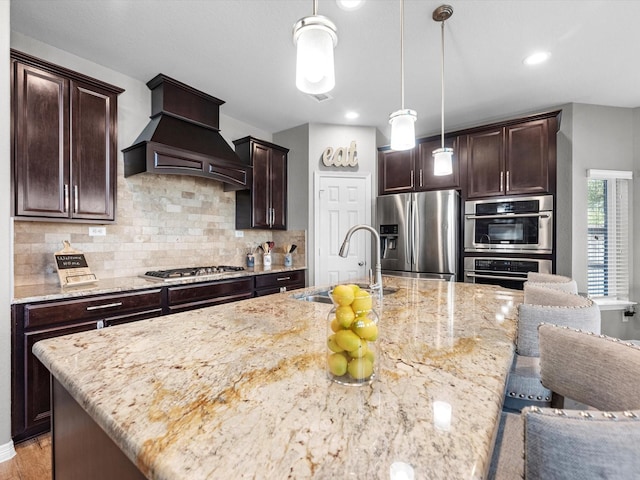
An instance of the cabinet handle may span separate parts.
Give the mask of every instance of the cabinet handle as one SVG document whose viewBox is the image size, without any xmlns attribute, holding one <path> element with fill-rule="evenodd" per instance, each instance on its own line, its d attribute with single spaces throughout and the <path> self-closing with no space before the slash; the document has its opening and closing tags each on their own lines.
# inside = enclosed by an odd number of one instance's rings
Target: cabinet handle
<svg viewBox="0 0 640 480">
<path fill-rule="evenodd" d="M 414 173 L 413 169 L 410 173 L 410 181 L 411 187 L 414 187 Z"/>
<path fill-rule="evenodd" d="M 281 277 L 277 278 L 277 281 L 284 281 L 289 280 L 292 278 L 289 276 L 285 277 Z"/>
<path fill-rule="evenodd" d="M 122 306 L 122 302 L 115 302 L 113 303 L 86 307 L 87 312 L 88 311 L 92 311 L 102 309 L 117 307 Z"/>
<path fill-rule="evenodd" d="M 507 171 L 506 174 L 506 191 L 508 192 L 510 189 L 510 171 Z"/>
<path fill-rule="evenodd" d="M 504 181 L 503 183 L 504 173 L 502 170 L 500 173 L 500 186 L 499 190 L 502 191 L 503 191 Z"/>
<path fill-rule="evenodd" d="M 419 174 L 419 186 L 422 187 L 423 185 L 423 171 L 424 170 L 420 169 Z"/>
<path fill-rule="evenodd" d="M 273 226 L 275 222 L 275 208 L 271 208 L 271 217 L 270 226 Z"/>
<path fill-rule="evenodd" d="M 76 185 L 74 185 L 74 213 L 78 213 L 78 207 L 79 203 L 78 194 L 78 186 Z"/>
<path fill-rule="evenodd" d="M 69 206 L 69 188 L 68 184 L 64 184 L 64 212 L 68 212 Z"/>
</svg>

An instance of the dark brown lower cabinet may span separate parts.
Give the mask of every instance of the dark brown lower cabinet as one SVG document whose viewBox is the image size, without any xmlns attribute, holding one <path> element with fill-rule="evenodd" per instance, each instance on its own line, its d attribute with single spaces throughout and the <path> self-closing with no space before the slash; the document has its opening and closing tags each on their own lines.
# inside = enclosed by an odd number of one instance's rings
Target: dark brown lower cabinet
<svg viewBox="0 0 640 480">
<path fill-rule="evenodd" d="M 142 480 L 146 478 L 135 465 L 92 418 L 85 411 L 56 379 L 52 377 L 53 419 L 52 423 L 53 451 L 53 478 L 59 479 L 124 480 Z"/>
<path fill-rule="evenodd" d="M 162 315 L 162 288 L 114 295 L 102 295 L 77 299 L 21 304 L 12 305 L 12 435 L 15 443 L 48 431 L 50 427 L 50 387 L 49 372 L 33 354 L 32 349 L 35 343 L 41 340 Z"/>
<path fill-rule="evenodd" d="M 305 287 L 305 272 L 301 270 L 297 271 L 289 271 L 277 273 L 259 275 L 255 277 L 255 296 L 260 296 L 280 293 Z"/>
<path fill-rule="evenodd" d="M 167 287 L 168 292 L 167 296 L 169 313 L 173 313 L 236 301 L 253 297 L 253 277 L 244 277 L 239 279 L 208 282 Z"/>
<path fill-rule="evenodd" d="M 50 406 L 50 376 L 48 371 L 32 353 L 33 346 L 40 340 L 156 317 L 163 315 L 247 299 L 305 287 L 305 270 L 294 270 L 285 272 L 171 286 L 165 285 L 150 289 L 69 299 L 18 304 L 12 305 L 12 433 L 14 442 L 19 442 L 49 431 L 51 415 Z"/>
</svg>

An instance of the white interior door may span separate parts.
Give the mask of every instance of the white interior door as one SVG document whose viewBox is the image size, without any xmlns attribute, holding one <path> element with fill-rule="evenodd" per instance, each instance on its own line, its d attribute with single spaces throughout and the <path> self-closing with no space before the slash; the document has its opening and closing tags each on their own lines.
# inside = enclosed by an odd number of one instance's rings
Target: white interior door
<svg viewBox="0 0 640 480">
<path fill-rule="evenodd" d="M 346 283 L 352 280 L 367 278 L 368 272 L 371 267 L 371 233 L 364 231 L 356 231 L 351 239 L 348 258 L 339 257 L 339 251 L 348 230 L 351 226 L 359 224 L 371 224 L 371 196 L 370 175 L 317 173 L 315 185 L 316 192 L 315 221 L 315 285 Z"/>
</svg>

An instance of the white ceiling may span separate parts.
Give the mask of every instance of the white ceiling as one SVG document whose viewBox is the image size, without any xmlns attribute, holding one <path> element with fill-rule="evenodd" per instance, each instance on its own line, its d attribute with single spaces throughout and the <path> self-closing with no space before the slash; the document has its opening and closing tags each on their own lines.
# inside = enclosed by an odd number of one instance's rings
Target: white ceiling
<svg viewBox="0 0 640 480">
<path fill-rule="evenodd" d="M 312 15 L 312 0 L 11 0 L 11 29 L 145 82 L 161 72 L 225 101 L 221 113 L 273 133 L 310 122 L 375 126 L 388 136 L 388 114 L 400 108 L 400 25 L 399 0 L 368 0 L 358 11 L 339 10 L 334 0 L 319 0 L 317 12 L 330 18 L 338 27 L 338 44 L 335 51 L 336 85 L 329 101 L 319 103 L 295 89 L 295 49 L 292 42 L 292 26 L 300 17 Z M 405 107 L 418 110 L 417 132 L 422 136 L 440 131 L 440 25 L 431 19 L 432 11 L 443 2 L 451 4 L 455 12 L 445 25 L 446 71 L 445 129 L 449 130 L 573 102 L 626 107 L 640 107 L 640 1 L 540 0 L 405 0 Z M 538 48 L 553 52 L 549 63 L 531 68 L 521 63 L 525 56 Z M 347 121 L 343 115 L 350 109 L 361 113 L 357 120 Z"/>
</svg>

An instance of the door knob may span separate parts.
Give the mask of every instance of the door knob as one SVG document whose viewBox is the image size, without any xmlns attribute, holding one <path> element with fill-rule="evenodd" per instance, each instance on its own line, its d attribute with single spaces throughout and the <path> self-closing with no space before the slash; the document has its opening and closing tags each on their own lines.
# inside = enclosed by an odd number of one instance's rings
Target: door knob
<svg viewBox="0 0 640 480">
<path fill-rule="evenodd" d="M 363 261 L 359 261 L 361 262 L 358 262 L 359 267 L 360 266 L 364 266 L 365 262 Z"/>
</svg>

